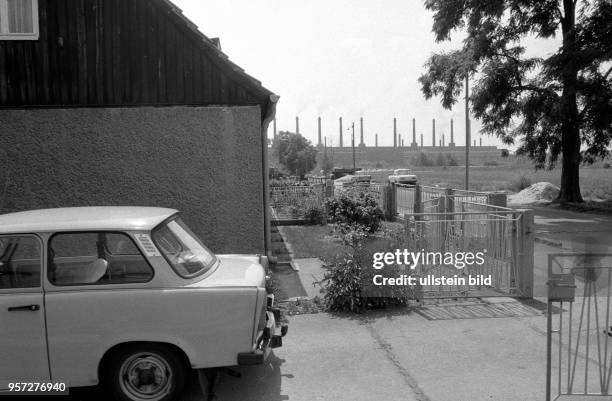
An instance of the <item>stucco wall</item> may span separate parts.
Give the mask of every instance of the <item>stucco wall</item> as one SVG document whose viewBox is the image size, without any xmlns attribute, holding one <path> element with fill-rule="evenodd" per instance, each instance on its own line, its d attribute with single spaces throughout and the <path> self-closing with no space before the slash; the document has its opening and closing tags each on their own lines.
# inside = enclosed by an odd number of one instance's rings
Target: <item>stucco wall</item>
<svg viewBox="0 0 612 401">
<path fill-rule="evenodd" d="M 95 205 L 144 205 L 170 207 L 181 210 L 186 221 L 211 249 L 218 253 L 237 252 L 264 252 L 264 238 L 260 120 L 259 107 L 167 107 L 0 110 L 0 213 L 38 208 Z"/>
</svg>

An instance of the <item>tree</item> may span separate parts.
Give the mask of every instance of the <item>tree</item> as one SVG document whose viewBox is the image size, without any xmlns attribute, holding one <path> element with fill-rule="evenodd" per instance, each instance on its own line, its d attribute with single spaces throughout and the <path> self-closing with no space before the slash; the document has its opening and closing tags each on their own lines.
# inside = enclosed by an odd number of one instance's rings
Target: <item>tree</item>
<svg viewBox="0 0 612 401">
<path fill-rule="evenodd" d="M 466 36 L 461 50 L 431 55 L 426 65 L 426 73 L 419 78 L 425 98 L 441 95 L 443 107 L 450 108 L 458 101 L 466 75 L 476 77 L 476 83 L 469 98 L 474 116 L 481 121 L 483 132 L 499 136 L 506 144 L 513 144 L 517 139 L 521 142 L 516 153 L 527 155 L 534 160 L 536 168 L 553 167 L 560 157 L 562 167 L 561 188 L 558 199 L 562 202 L 580 202 L 579 169 L 581 163 L 591 163 L 608 155 L 608 147 L 612 138 L 612 22 L 612 1 L 603 0 L 425 0 L 425 7 L 434 13 L 433 29 L 437 41 L 449 40 L 452 31 L 465 28 Z M 559 33 L 562 45 L 549 58 L 527 57 L 521 40 L 531 36 L 551 38 Z"/>
<path fill-rule="evenodd" d="M 317 150 L 311 143 L 311 142 L 299 134 L 284 131 L 280 131 L 273 143 L 272 148 L 272 153 L 278 160 L 280 165 L 284 167 L 288 173 L 297 175 L 303 178 L 305 174 L 309 172 L 315 167 Z"/>
<path fill-rule="evenodd" d="M 504 158 L 508 158 L 510 154 L 508 149 L 501 149 L 501 157 Z"/>
<path fill-rule="evenodd" d="M 333 160 L 328 156 L 327 152 L 325 152 L 322 158 L 321 163 L 321 170 L 322 168 L 324 174 L 328 174 L 333 170 L 334 166 Z"/>
</svg>

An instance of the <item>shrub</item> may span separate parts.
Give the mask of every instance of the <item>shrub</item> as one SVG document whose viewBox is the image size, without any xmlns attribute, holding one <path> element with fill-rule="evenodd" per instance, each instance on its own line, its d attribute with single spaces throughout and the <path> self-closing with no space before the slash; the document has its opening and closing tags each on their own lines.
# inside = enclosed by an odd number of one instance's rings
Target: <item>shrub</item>
<svg viewBox="0 0 612 401">
<path fill-rule="evenodd" d="M 345 194 L 341 194 L 341 196 L 327 201 L 328 218 L 330 222 L 335 223 L 345 224 L 349 226 L 356 225 L 360 225 L 368 233 L 376 232 L 379 228 L 384 215 L 375 198 L 369 194 L 361 193 L 354 197 L 350 197 Z"/>
<path fill-rule="evenodd" d="M 425 167 L 429 167 L 434 166 L 434 162 L 423 152 L 420 152 L 417 157 L 414 158 L 412 164 L 416 166 Z"/>
<path fill-rule="evenodd" d="M 449 166 L 458 166 L 458 163 L 454 156 L 451 154 L 447 154 L 446 157 L 446 165 Z"/>
<path fill-rule="evenodd" d="M 609 162 L 608 164 L 607 162 L 603 164 L 603 168 L 606 169 L 610 169 L 611 166 Z"/>
<path fill-rule="evenodd" d="M 324 210 L 319 207 L 315 206 L 311 207 L 305 212 L 304 217 L 310 225 L 311 224 L 323 224 L 324 222 Z"/>
<path fill-rule="evenodd" d="M 497 166 L 500 164 L 497 161 L 493 160 L 488 160 L 483 163 L 485 167 L 486 166 Z"/>
<path fill-rule="evenodd" d="M 520 191 L 531 186 L 532 185 L 532 181 L 530 177 L 523 175 L 522 175 L 516 179 L 513 184 L 513 188 L 518 191 Z"/>
<path fill-rule="evenodd" d="M 510 153 L 508 149 L 501 149 L 501 157 L 505 158 L 509 157 Z"/>
<path fill-rule="evenodd" d="M 443 157 L 442 153 L 438 153 L 437 157 L 436 158 L 435 165 L 438 166 L 446 166 L 445 158 Z"/>
<path fill-rule="evenodd" d="M 378 287 L 373 284 L 373 276 L 378 273 L 386 277 L 398 277 L 405 272 L 395 266 L 388 266 L 381 270 L 375 270 L 372 266 L 372 251 L 368 250 L 365 245 L 367 237 L 361 226 L 339 226 L 340 230 L 348 229 L 342 236 L 343 242 L 349 246 L 350 251 L 338 259 L 328 267 L 322 282 L 324 282 L 324 299 L 327 307 L 330 311 L 347 312 L 360 312 L 367 309 L 407 305 L 409 300 L 416 297 L 417 292 L 414 288 L 399 286 L 384 286 Z"/>
</svg>

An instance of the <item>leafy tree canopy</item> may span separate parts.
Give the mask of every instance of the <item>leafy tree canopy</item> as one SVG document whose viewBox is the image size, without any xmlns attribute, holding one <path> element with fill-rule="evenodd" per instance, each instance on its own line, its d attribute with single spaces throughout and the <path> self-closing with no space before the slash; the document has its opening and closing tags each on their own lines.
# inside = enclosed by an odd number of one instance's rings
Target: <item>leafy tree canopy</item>
<svg viewBox="0 0 612 401">
<path fill-rule="evenodd" d="M 273 143 L 272 148 L 272 155 L 278 159 L 279 163 L 288 173 L 297 175 L 303 178 L 305 174 L 311 171 L 316 166 L 316 157 L 317 151 L 310 141 L 299 134 L 284 131 L 280 131 Z"/>
<path fill-rule="evenodd" d="M 450 108 L 459 100 L 466 75 L 473 77 L 475 82 L 469 99 L 474 116 L 481 121 L 483 133 L 496 135 L 508 144 L 519 143 L 518 153 L 530 156 L 535 162 L 537 168 L 553 167 L 561 155 L 562 165 L 560 201 L 582 201 L 579 184 L 579 165 L 607 156 L 612 133 L 612 0 L 425 0 L 425 7 L 434 13 L 433 30 L 438 41 L 449 40 L 453 31 L 462 30 L 467 34 L 460 50 L 432 55 L 426 65 L 426 73 L 419 78 L 425 97 L 440 96 L 444 108 Z M 522 42 L 528 37 L 553 38 L 556 34 L 562 39 L 562 45 L 549 57 L 527 57 Z"/>
</svg>

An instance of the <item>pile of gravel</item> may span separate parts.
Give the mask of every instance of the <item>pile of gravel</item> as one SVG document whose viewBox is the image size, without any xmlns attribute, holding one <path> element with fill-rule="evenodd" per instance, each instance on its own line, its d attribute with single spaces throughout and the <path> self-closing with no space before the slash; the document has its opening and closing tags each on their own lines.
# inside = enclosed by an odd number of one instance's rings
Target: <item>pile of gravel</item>
<svg viewBox="0 0 612 401">
<path fill-rule="evenodd" d="M 510 195 L 508 197 L 508 204 L 513 205 L 523 205 L 543 203 L 549 203 L 559 195 L 560 188 L 548 182 L 538 182 L 523 190 L 516 194 Z"/>
</svg>

